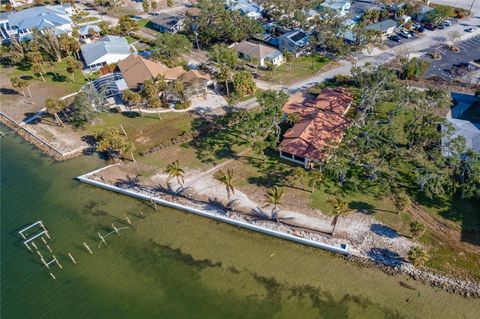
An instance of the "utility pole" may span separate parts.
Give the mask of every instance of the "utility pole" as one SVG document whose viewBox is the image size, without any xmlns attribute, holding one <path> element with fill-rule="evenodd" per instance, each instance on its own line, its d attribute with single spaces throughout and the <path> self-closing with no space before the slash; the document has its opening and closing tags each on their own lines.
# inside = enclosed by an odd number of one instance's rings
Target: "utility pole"
<svg viewBox="0 0 480 319">
<path fill-rule="evenodd" d="M 477 0 L 472 0 L 472 4 L 470 6 L 469 13 L 471 16 L 472 10 L 472 9 L 476 1 Z"/>
</svg>

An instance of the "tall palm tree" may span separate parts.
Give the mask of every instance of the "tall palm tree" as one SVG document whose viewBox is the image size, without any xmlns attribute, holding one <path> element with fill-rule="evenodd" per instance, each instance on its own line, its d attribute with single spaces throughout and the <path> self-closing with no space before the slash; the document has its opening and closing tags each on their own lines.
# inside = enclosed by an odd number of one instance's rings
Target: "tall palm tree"
<svg viewBox="0 0 480 319">
<path fill-rule="evenodd" d="M 13 88 L 17 89 L 17 88 L 21 89 L 23 96 L 27 96 L 25 94 L 25 91 L 22 89 L 24 88 L 20 86 L 19 83 L 21 80 L 17 77 L 13 77 L 9 79 L 11 80 L 10 81 Z"/>
<path fill-rule="evenodd" d="M 226 172 L 222 170 L 219 171 L 219 175 L 215 178 L 221 183 L 224 184 L 226 191 L 227 191 L 228 201 L 230 201 L 231 197 L 231 195 L 235 192 L 233 184 L 235 179 L 234 173 L 232 169 L 227 169 L 227 171 Z"/>
<path fill-rule="evenodd" d="M 43 74 L 44 70 L 41 64 L 36 63 L 32 65 L 32 69 L 34 73 L 34 74 L 38 75 L 42 78 L 43 82 L 47 82 L 46 81 Z"/>
<path fill-rule="evenodd" d="M 19 79 L 18 82 L 18 87 L 21 88 L 22 92 L 24 92 L 24 87 L 28 92 L 30 97 L 32 97 L 32 96 L 31 92 L 29 88 L 29 84 L 30 84 L 28 80 Z"/>
<path fill-rule="evenodd" d="M 176 179 L 178 184 L 179 184 L 183 187 L 184 180 L 184 176 L 185 172 L 184 171 L 181 167 L 178 160 L 175 161 L 167 165 L 165 171 L 168 175 L 167 183 L 169 183 L 172 178 Z"/>
<path fill-rule="evenodd" d="M 62 111 L 66 106 L 66 105 L 65 101 L 61 100 L 56 100 L 49 98 L 45 100 L 45 104 L 47 113 L 53 116 L 56 120 L 59 125 L 63 127 L 65 126 L 64 124 L 58 115 L 58 112 Z"/>
<path fill-rule="evenodd" d="M 142 98 L 139 94 L 127 89 L 122 94 L 122 99 L 126 101 L 128 104 L 130 111 L 130 115 L 131 113 L 132 106 L 137 106 L 140 115 L 143 116 L 143 115 L 139 106 L 142 100 Z"/>
<path fill-rule="evenodd" d="M 284 193 L 282 189 L 276 186 L 267 192 L 265 196 L 268 203 L 274 206 L 274 207 L 272 211 L 272 217 L 274 217 L 278 223 L 279 221 L 278 216 L 278 212 L 277 207 L 281 204 Z"/>
<path fill-rule="evenodd" d="M 394 204 L 398 211 L 403 213 L 407 212 L 410 208 L 412 204 L 412 202 L 409 196 L 403 191 L 396 191 L 394 195 Z"/>
<path fill-rule="evenodd" d="M 220 81 L 221 81 L 225 82 L 226 92 L 228 97 L 230 95 L 228 83 L 230 81 L 232 74 L 232 70 L 226 65 L 220 65 L 219 70 L 216 75 L 217 79 Z"/>
<path fill-rule="evenodd" d="M 330 203 L 333 207 L 332 213 L 334 214 L 334 218 L 332 222 L 332 224 L 335 230 L 338 220 L 340 216 L 345 214 L 349 211 L 348 204 L 343 198 L 338 197 L 333 200 L 329 200 L 328 203 Z"/>
<path fill-rule="evenodd" d="M 418 267 L 423 265 L 428 261 L 429 257 L 426 251 L 423 249 L 419 247 L 413 247 L 408 253 L 408 258 L 412 263 L 413 265 Z"/>
<path fill-rule="evenodd" d="M 82 63 L 74 58 L 73 56 L 70 56 L 66 58 L 66 70 L 71 76 L 71 81 L 73 82 L 75 81 L 74 76 L 74 75 L 77 70 L 81 70 L 82 66 Z"/>
</svg>

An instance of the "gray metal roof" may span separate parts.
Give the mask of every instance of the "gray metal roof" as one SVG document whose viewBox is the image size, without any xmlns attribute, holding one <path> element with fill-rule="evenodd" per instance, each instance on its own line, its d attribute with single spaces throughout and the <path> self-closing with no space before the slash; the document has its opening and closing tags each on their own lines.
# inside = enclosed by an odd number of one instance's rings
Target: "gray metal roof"
<svg viewBox="0 0 480 319">
<path fill-rule="evenodd" d="M 131 53 L 130 50 L 130 46 L 127 40 L 123 37 L 108 35 L 103 37 L 98 41 L 91 43 L 85 44 L 81 46 L 81 51 L 84 59 L 87 65 L 96 64 L 98 60 L 105 56 L 109 54 L 123 55 L 127 56 Z"/>
<path fill-rule="evenodd" d="M 384 32 L 389 31 L 387 30 L 398 25 L 397 24 L 396 20 L 388 19 L 386 20 L 372 24 L 369 25 L 364 28 L 367 30 L 374 30 Z"/>
<path fill-rule="evenodd" d="M 89 35 L 88 34 L 90 29 L 92 29 L 96 32 L 98 33 L 102 30 L 101 29 L 98 25 L 94 24 L 88 24 L 81 27 L 80 26 L 79 32 L 81 36 Z"/>
<path fill-rule="evenodd" d="M 67 24 L 72 24 L 72 21 L 65 11 L 64 7 L 60 5 L 55 6 L 47 6 L 35 7 L 12 13 L 8 17 L 9 25 L 17 27 L 20 29 L 39 29 L 39 30 L 51 28 Z"/>
</svg>

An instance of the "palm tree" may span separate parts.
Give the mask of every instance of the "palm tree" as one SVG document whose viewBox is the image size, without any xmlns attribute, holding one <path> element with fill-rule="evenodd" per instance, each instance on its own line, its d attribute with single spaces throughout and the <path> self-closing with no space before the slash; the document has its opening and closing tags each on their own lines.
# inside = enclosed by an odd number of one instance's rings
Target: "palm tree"
<svg viewBox="0 0 480 319">
<path fill-rule="evenodd" d="M 233 184 L 235 179 L 234 173 L 232 169 L 227 169 L 227 171 L 226 172 L 222 170 L 219 171 L 219 175 L 215 178 L 221 183 L 225 186 L 227 192 L 228 200 L 229 202 L 233 193 L 234 195 L 234 188 Z"/>
<path fill-rule="evenodd" d="M 410 229 L 413 236 L 413 238 L 417 238 L 421 236 L 425 231 L 426 228 L 425 225 L 417 221 L 414 221 L 410 223 Z"/>
<path fill-rule="evenodd" d="M 226 91 L 228 97 L 230 95 L 228 83 L 230 81 L 232 74 L 232 72 L 230 68 L 226 65 L 220 65 L 219 70 L 216 75 L 217 79 L 220 81 L 224 81 L 225 83 Z"/>
<path fill-rule="evenodd" d="M 139 106 L 142 100 L 142 98 L 139 94 L 127 89 L 122 94 L 122 99 L 126 101 L 128 104 L 130 111 L 130 115 L 131 113 L 132 106 L 137 106 L 138 109 L 141 116 L 143 116 L 143 115 Z"/>
<path fill-rule="evenodd" d="M 283 52 L 283 55 L 287 63 L 288 61 L 289 65 L 289 72 L 291 72 L 291 70 L 292 62 L 294 58 L 294 54 L 288 50 L 286 48 Z"/>
<path fill-rule="evenodd" d="M 311 188 L 310 192 L 313 193 L 317 184 L 322 182 L 323 178 L 323 175 L 321 171 L 315 168 L 308 172 L 308 182 L 311 187 Z"/>
<path fill-rule="evenodd" d="M 19 85 L 19 81 L 22 81 L 17 77 L 14 77 L 10 78 L 10 80 L 12 87 L 16 89 L 19 88 L 21 89 L 23 96 L 26 96 L 24 90 L 22 89 L 24 88 Z"/>
<path fill-rule="evenodd" d="M 168 185 L 170 181 L 173 177 L 174 178 L 176 179 L 178 184 L 180 184 L 183 188 L 184 178 L 184 170 L 181 168 L 178 160 L 175 161 L 167 165 L 165 171 L 168 175 L 167 183 Z"/>
<path fill-rule="evenodd" d="M 280 205 L 284 194 L 283 189 L 280 188 L 276 186 L 267 192 L 265 196 L 268 203 L 274 206 L 274 207 L 272 211 L 272 217 L 276 218 L 277 223 L 278 221 L 279 223 L 277 206 L 279 206 Z"/>
<path fill-rule="evenodd" d="M 394 197 L 394 204 L 398 211 L 404 213 L 408 211 L 412 204 L 412 202 L 410 198 L 405 192 L 401 191 L 396 191 Z"/>
<path fill-rule="evenodd" d="M 419 247 L 413 247 L 408 253 L 408 258 L 412 263 L 416 267 L 424 265 L 427 261 L 428 261 L 429 257 L 426 251 L 423 249 Z"/>
<path fill-rule="evenodd" d="M 61 100 L 53 100 L 55 99 L 47 98 L 45 102 L 46 109 L 47 113 L 53 116 L 56 120 L 59 125 L 63 127 L 65 126 L 58 115 L 58 112 L 62 111 L 66 106 L 66 105 L 65 101 Z"/>
<path fill-rule="evenodd" d="M 71 81 L 74 82 L 74 75 L 75 71 L 80 70 L 81 70 L 82 66 L 82 63 L 71 56 L 70 56 L 66 58 L 66 70 L 71 76 Z"/>
<path fill-rule="evenodd" d="M 43 72 L 44 72 L 43 68 L 41 64 L 35 63 L 34 65 L 33 63 L 32 69 L 34 73 L 34 74 L 38 75 L 42 78 L 43 82 L 46 82 L 45 77 L 44 79 Z"/>
<path fill-rule="evenodd" d="M 338 220 L 340 216 L 345 214 L 349 211 L 348 207 L 348 203 L 342 198 L 338 197 L 333 200 L 329 200 L 328 203 L 330 203 L 333 207 L 332 214 L 334 215 L 334 219 L 332 220 L 333 230 L 336 227 Z"/>
<path fill-rule="evenodd" d="M 27 89 L 28 92 L 30 97 L 32 97 L 31 90 L 30 92 L 29 85 L 30 83 L 26 80 L 20 79 L 16 82 L 18 83 L 18 87 L 21 88 L 22 92 L 24 92 L 24 88 Z"/>
</svg>

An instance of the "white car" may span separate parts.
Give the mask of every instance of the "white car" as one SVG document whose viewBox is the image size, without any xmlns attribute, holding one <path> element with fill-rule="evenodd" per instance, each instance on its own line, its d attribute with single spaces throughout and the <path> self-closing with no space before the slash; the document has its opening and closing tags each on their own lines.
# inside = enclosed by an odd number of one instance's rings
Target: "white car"
<svg viewBox="0 0 480 319">
<path fill-rule="evenodd" d="M 402 31 L 398 34 L 401 36 L 408 39 L 412 38 L 412 36 L 409 32 L 404 30 L 405 31 Z"/>
</svg>

